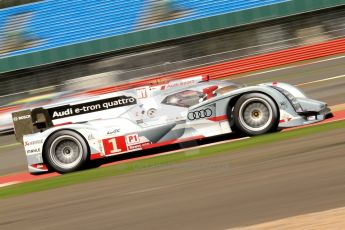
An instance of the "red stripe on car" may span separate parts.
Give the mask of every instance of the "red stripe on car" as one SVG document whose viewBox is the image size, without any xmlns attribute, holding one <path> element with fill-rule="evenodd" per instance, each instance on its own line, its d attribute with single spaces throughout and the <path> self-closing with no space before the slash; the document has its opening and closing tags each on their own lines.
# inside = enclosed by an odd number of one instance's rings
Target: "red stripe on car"
<svg viewBox="0 0 345 230">
<path fill-rule="evenodd" d="M 216 122 L 223 121 L 228 119 L 227 115 L 224 115 L 220 116 L 208 118 L 208 120 Z"/>
</svg>

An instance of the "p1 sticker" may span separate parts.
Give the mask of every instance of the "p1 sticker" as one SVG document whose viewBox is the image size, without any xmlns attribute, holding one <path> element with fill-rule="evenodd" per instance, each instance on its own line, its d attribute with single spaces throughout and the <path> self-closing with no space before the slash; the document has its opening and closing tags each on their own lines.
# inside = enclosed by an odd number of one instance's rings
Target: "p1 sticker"
<svg viewBox="0 0 345 230">
<path fill-rule="evenodd" d="M 126 141 L 128 145 L 136 144 L 140 143 L 139 135 L 137 134 L 130 134 L 132 135 L 127 135 L 126 137 Z"/>
</svg>

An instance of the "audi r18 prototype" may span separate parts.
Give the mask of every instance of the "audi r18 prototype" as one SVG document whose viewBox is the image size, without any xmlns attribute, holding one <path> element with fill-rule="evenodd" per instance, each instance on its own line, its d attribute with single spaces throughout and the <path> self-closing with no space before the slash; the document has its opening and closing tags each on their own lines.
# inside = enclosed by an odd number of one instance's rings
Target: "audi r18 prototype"
<svg viewBox="0 0 345 230">
<path fill-rule="evenodd" d="M 195 77 L 173 80 L 158 84 L 144 86 L 96 96 L 90 99 L 71 104 L 64 104 L 59 106 L 38 108 L 13 113 L 13 119 L 17 140 L 23 144 L 26 154 L 29 171 L 33 173 L 51 170 L 63 173 L 79 170 L 90 160 L 181 142 L 235 132 L 253 136 L 270 132 L 283 128 L 303 125 L 321 121 L 332 114 L 326 103 L 307 98 L 302 91 L 291 85 L 283 83 L 269 83 L 252 86 L 241 86 L 228 81 L 214 81 L 202 76 Z"/>
</svg>

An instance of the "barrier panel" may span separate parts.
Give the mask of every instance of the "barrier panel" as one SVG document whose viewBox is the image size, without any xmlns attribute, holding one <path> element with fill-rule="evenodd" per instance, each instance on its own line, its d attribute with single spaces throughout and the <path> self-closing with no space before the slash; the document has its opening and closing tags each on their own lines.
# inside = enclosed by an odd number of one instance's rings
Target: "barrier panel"
<svg viewBox="0 0 345 230">
<path fill-rule="evenodd" d="M 96 94 L 102 94 L 144 85 L 151 84 L 158 84 L 161 82 L 169 80 L 190 77 L 200 75 L 208 75 L 212 79 L 217 79 L 259 70 L 270 68 L 302 61 L 343 53 L 345 53 L 345 38 L 342 38 L 322 43 L 289 49 L 255 56 L 222 63 L 174 73 L 154 77 L 110 87 L 88 91 L 87 93 Z"/>
</svg>

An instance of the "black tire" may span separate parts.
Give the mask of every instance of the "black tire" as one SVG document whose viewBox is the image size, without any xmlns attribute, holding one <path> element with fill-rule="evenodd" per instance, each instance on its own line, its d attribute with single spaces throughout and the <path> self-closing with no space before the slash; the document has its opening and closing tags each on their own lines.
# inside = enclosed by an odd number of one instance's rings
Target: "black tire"
<svg viewBox="0 0 345 230">
<path fill-rule="evenodd" d="M 230 104 L 228 107 L 227 114 L 229 125 L 231 129 L 232 134 L 236 135 L 235 136 L 235 137 L 240 138 L 245 136 L 243 132 L 242 134 L 242 131 L 238 129 L 235 123 L 234 112 L 234 105 L 230 106 Z"/>
<path fill-rule="evenodd" d="M 73 172 L 81 169 L 85 166 L 89 159 L 89 149 L 87 144 L 83 137 L 77 133 L 73 131 L 67 130 L 61 130 L 51 135 L 47 141 L 44 148 L 44 161 L 49 169 L 56 171 L 60 173 L 64 173 Z"/>
<path fill-rule="evenodd" d="M 233 112 L 233 118 L 235 125 L 236 129 L 243 133 L 247 135 L 252 136 L 258 135 L 274 131 L 276 132 L 279 121 L 279 111 L 275 102 L 268 96 L 264 94 L 258 93 L 249 93 L 251 94 L 246 94 L 240 97 L 236 103 Z"/>
</svg>

